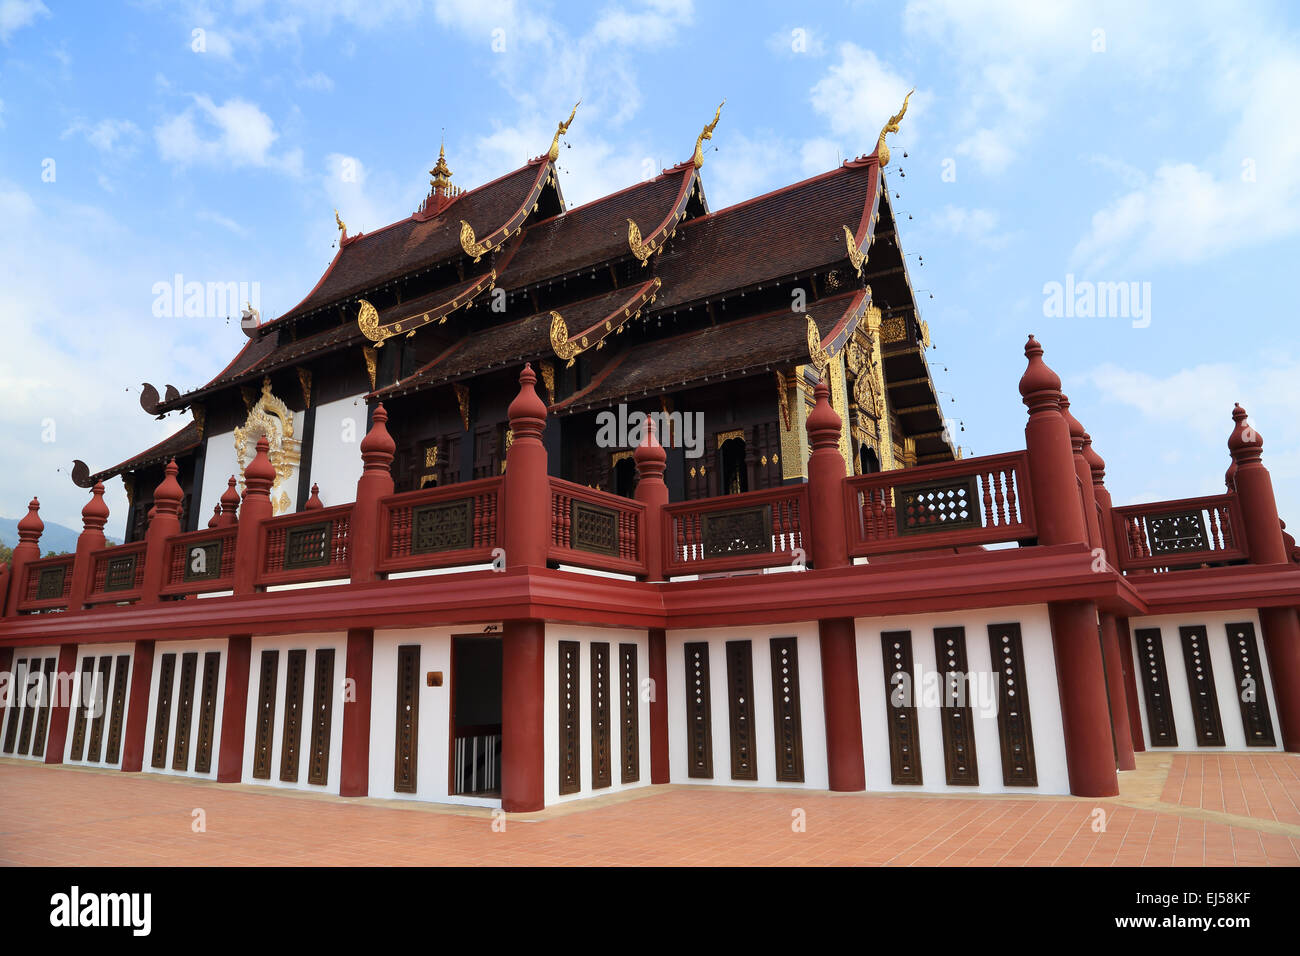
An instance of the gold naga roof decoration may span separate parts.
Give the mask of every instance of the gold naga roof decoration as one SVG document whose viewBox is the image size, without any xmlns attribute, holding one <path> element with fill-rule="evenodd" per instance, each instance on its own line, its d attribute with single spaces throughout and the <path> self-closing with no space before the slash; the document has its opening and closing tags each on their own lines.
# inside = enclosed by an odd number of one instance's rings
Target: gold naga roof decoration
<svg viewBox="0 0 1300 956">
<path fill-rule="evenodd" d="M 559 312 L 551 310 L 550 343 L 557 357 L 567 362 L 565 368 L 573 366 L 577 356 L 590 348 L 601 349 L 609 335 L 621 332 L 626 323 L 639 317 L 642 309 L 654 303 L 662 283 L 661 278 L 655 277 L 640 285 L 625 302 L 606 316 L 580 332 L 576 339 L 572 339 L 566 322 Z"/>
<path fill-rule="evenodd" d="M 812 363 L 816 368 L 820 377 L 825 377 L 827 368 L 834 355 L 834 349 L 829 350 L 823 347 L 821 335 L 815 321 L 810 313 L 805 313 L 807 325 L 807 339 L 809 354 Z"/>
<path fill-rule="evenodd" d="M 701 133 L 697 138 L 693 156 L 693 162 L 696 169 L 701 168 L 703 163 L 703 145 L 704 141 L 712 139 L 712 134 L 719 121 L 721 108 L 726 103 L 725 98 L 719 105 L 715 114 L 713 121 L 704 127 Z"/>
<path fill-rule="evenodd" d="M 886 141 L 886 133 L 897 133 L 900 128 L 900 122 L 906 113 L 910 96 L 916 91 L 913 89 L 906 94 L 900 111 L 892 116 L 882 129 L 878 139 L 877 154 L 879 164 L 882 168 L 888 164 L 890 157 L 890 153 Z"/>
<path fill-rule="evenodd" d="M 367 339 L 374 343 L 375 348 L 381 347 L 386 339 L 404 333 L 410 338 L 419 328 L 434 322 L 444 323 L 448 315 L 470 302 L 482 292 L 491 290 L 494 286 L 497 275 L 495 270 L 491 270 L 486 274 L 481 276 L 469 287 L 453 298 L 428 311 L 407 317 L 391 323 L 381 325 L 378 311 L 368 300 L 360 299 L 358 326 Z"/>
<path fill-rule="evenodd" d="M 868 259 L 868 252 L 859 248 L 852 231 L 848 226 L 844 224 L 843 228 L 845 233 L 848 256 L 857 273 L 861 276 Z M 870 237 L 868 237 L 868 248 L 870 244 Z"/>
<path fill-rule="evenodd" d="M 566 134 L 569 127 L 572 123 L 576 114 L 576 110 L 581 103 L 581 98 L 574 106 L 567 121 L 559 123 L 552 142 L 547 154 L 550 161 L 554 162 L 558 159 L 559 151 L 559 141 L 560 137 Z"/>
</svg>

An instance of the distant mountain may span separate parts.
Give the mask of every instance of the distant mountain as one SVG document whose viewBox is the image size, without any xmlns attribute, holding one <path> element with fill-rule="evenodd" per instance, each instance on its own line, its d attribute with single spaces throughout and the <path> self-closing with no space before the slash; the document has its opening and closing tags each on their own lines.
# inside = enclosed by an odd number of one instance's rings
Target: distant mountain
<svg viewBox="0 0 1300 956">
<path fill-rule="evenodd" d="M 51 551 L 58 552 L 75 552 L 78 537 L 80 532 L 50 521 L 45 521 L 45 528 L 40 540 L 40 548 L 42 556 Z M 17 545 L 19 539 L 17 531 L 18 518 L 0 517 L 0 541 L 11 548 Z M 109 538 L 114 543 L 121 543 Z"/>
</svg>

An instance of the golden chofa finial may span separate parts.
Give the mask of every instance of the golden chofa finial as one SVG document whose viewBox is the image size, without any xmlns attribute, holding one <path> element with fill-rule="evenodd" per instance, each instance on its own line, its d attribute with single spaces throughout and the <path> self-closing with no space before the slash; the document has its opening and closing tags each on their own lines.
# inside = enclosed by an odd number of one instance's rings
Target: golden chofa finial
<svg viewBox="0 0 1300 956">
<path fill-rule="evenodd" d="M 445 157 L 445 145 L 441 145 L 438 160 L 433 169 L 429 170 L 431 177 L 431 185 L 435 191 L 445 194 L 449 191 L 452 172 L 447 165 Z"/>
<path fill-rule="evenodd" d="M 346 223 L 341 220 L 338 210 L 335 208 L 334 210 L 337 227 L 342 235 L 346 238 L 347 228 Z"/>
<path fill-rule="evenodd" d="M 892 116 L 883 128 L 878 138 L 877 153 L 879 164 L 882 168 L 888 164 L 890 157 L 890 152 L 886 143 L 886 133 L 898 133 L 900 121 L 906 113 L 910 96 L 916 91 L 912 89 L 905 97 L 900 111 Z"/>
<path fill-rule="evenodd" d="M 559 141 L 560 137 L 566 134 L 569 127 L 572 123 L 576 114 L 576 110 L 581 103 L 581 98 L 575 105 L 567 121 L 559 123 L 548 153 L 549 160 L 553 162 L 558 159 L 559 151 Z"/>
<path fill-rule="evenodd" d="M 694 165 L 696 169 L 701 168 L 703 163 L 703 142 L 706 140 L 711 140 L 713 132 L 719 122 L 721 109 L 727 100 L 724 99 L 719 105 L 712 122 L 704 127 L 696 142 L 693 158 Z"/>
</svg>

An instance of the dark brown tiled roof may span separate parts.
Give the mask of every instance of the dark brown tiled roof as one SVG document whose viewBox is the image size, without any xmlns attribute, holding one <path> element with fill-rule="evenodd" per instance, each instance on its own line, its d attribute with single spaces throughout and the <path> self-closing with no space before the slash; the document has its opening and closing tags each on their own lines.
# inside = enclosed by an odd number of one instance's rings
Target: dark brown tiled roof
<svg viewBox="0 0 1300 956">
<path fill-rule="evenodd" d="M 785 310 L 733 321 L 675 337 L 641 344 L 625 352 L 591 382 L 587 388 L 552 407 L 555 414 L 568 414 L 606 405 L 617 400 L 668 391 L 725 374 L 736 379 L 766 366 L 788 362 L 809 363 L 806 314 Z M 832 329 L 859 300 L 854 292 L 811 303 L 808 312 L 822 331 Z"/>
<path fill-rule="evenodd" d="M 548 334 L 552 318 L 548 310 L 519 321 L 471 331 L 461 340 L 434 360 L 403 380 L 372 393 L 371 398 L 385 399 L 469 376 L 497 365 L 553 355 Z M 559 309 L 571 330 L 585 328 L 601 320 L 620 308 L 630 295 L 630 289 L 618 289 Z"/>
<path fill-rule="evenodd" d="M 192 421 L 178 431 L 154 446 L 110 468 L 92 475 L 84 482 L 76 482 L 84 487 L 91 487 L 95 482 L 107 480 L 119 474 L 167 461 L 174 457 L 180 456 L 196 448 L 201 442 L 198 425 Z"/>
<path fill-rule="evenodd" d="M 408 273 L 463 254 L 460 240 L 461 220 L 468 221 L 481 241 L 522 208 L 540 176 L 545 176 L 549 163 L 535 161 L 497 180 L 463 194 L 438 215 L 424 222 L 413 217 L 347 241 L 322 279 L 301 303 L 270 324 L 274 326 Z"/>
<path fill-rule="evenodd" d="M 818 270 L 848 258 L 843 226 L 858 233 L 864 219 L 870 217 L 875 202 L 876 166 L 847 164 L 828 173 L 683 223 L 678 229 L 676 238 L 656 259 L 656 274 L 663 279 L 663 290 L 654 307 L 655 312 L 772 279 Z"/>
<path fill-rule="evenodd" d="M 663 221 L 695 171 L 691 163 L 667 171 L 654 179 L 633 186 L 538 223 L 525 231 L 521 247 L 502 274 L 498 284 L 507 289 L 523 288 L 553 276 L 563 276 L 583 267 L 597 264 L 629 254 L 627 219 L 634 219 L 646 237 Z"/>
</svg>

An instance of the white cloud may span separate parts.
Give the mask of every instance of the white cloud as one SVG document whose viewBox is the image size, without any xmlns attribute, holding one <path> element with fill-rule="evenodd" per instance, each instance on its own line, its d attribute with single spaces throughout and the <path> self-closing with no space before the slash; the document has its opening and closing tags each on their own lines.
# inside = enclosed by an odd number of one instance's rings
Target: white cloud
<svg viewBox="0 0 1300 956">
<path fill-rule="evenodd" d="M 812 88 L 811 101 L 814 110 L 826 120 L 832 132 L 849 145 L 850 156 L 874 153 L 877 138 L 886 121 L 900 109 L 906 95 L 914 86 L 880 60 L 874 52 L 847 42 L 838 47 L 839 58 Z M 917 140 L 917 114 L 924 114 L 930 98 L 925 92 L 916 92 L 910 97 L 903 133 L 909 142 Z"/>
<path fill-rule="evenodd" d="M 333 90 L 334 86 L 333 80 L 326 74 L 320 71 L 316 71 L 309 75 L 303 76 L 296 81 L 296 85 L 300 88 L 321 92 L 328 92 Z"/>
<path fill-rule="evenodd" d="M 18 30 L 34 23 L 38 16 L 50 16 L 50 10 L 39 0 L 0 0 L 0 41 L 7 43 L 12 35 Z"/>
<path fill-rule="evenodd" d="M 998 216 L 996 212 L 980 208 L 969 209 L 949 204 L 932 216 L 932 224 L 936 229 L 959 240 L 993 248 L 1003 247 L 1010 237 L 998 232 Z"/>
<path fill-rule="evenodd" d="M 192 106 L 165 121 L 154 130 L 155 138 L 162 160 L 184 166 L 197 164 L 233 167 L 272 167 L 296 175 L 301 173 L 302 153 L 296 149 L 277 156 L 271 153 L 271 147 L 279 137 L 272 120 L 257 105 L 235 97 L 217 106 L 209 97 L 196 95 Z"/>
<path fill-rule="evenodd" d="M 75 120 L 60 136 L 64 139 L 80 134 L 93 146 L 102 152 L 128 155 L 134 152 L 137 141 L 141 135 L 140 130 L 132 121 L 106 118 L 93 125 L 82 119 Z"/>
<path fill-rule="evenodd" d="M 198 219 L 218 225 L 245 239 L 251 235 L 251 230 L 232 219 L 211 210 L 204 209 L 195 213 Z"/>
</svg>

